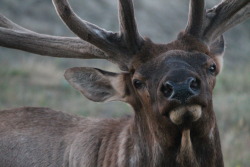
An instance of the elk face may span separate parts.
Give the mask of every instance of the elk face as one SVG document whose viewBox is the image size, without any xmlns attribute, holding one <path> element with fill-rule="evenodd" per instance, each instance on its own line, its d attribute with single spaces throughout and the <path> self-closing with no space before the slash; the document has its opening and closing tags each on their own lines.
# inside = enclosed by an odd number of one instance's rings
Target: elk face
<svg viewBox="0 0 250 167">
<path fill-rule="evenodd" d="M 134 88 L 141 100 L 140 100 L 143 106 L 147 106 L 148 102 L 152 106 L 154 106 L 152 112 L 157 112 L 161 115 L 165 116 L 171 120 L 171 122 L 177 125 L 181 125 L 190 126 L 190 124 L 200 119 L 209 116 L 206 112 L 207 108 L 212 105 L 212 91 L 215 85 L 215 76 L 219 73 L 216 60 L 205 54 L 198 52 L 176 51 L 169 51 L 153 59 L 144 64 L 136 70 L 133 76 L 133 82 Z"/>
</svg>

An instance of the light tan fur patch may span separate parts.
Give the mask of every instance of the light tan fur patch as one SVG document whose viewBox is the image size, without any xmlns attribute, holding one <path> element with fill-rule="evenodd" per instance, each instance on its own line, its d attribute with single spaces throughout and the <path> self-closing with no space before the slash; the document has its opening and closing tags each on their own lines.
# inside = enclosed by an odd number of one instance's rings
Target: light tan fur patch
<svg viewBox="0 0 250 167">
<path fill-rule="evenodd" d="M 173 123 L 177 125 L 179 125 L 183 123 L 183 118 L 185 114 L 189 114 L 189 115 L 192 119 L 193 122 L 198 120 L 201 116 L 202 112 L 202 109 L 200 105 L 187 105 L 189 106 L 185 106 L 179 107 L 175 109 L 170 112 L 170 118 Z"/>
<path fill-rule="evenodd" d="M 183 130 L 182 135 L 180 151 L 178 155 L 177 156 L 177 161 L 180 165 L 182 167 L 197 167 L 199 166 L 197 162 L 195 154 L 193 148 L 190 136 L 190 129 L 185 129 L 187 130 Z"/>
</svg>

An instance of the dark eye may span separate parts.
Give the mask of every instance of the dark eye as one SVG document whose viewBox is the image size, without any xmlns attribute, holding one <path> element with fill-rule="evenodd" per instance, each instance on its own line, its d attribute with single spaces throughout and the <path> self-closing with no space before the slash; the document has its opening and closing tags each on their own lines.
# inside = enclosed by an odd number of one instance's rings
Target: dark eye
<svg viewBox="0 0 250 167">
<path fill-rule="evenodd" d="M 216 71 L 216 66 L 217 65 L 213 64 L 211 65 L 210 65 L 209 69 L 208 69 L 210 73 L 214 74 Z"/>
<path fill-rule="evenodd" d="M 137 79 L 134 79 L 133 81 L 133 85 L 134 85 L 136 89 L 140 89 L 144 87 L 145 85 L 143 82 Z"/>
</svg>

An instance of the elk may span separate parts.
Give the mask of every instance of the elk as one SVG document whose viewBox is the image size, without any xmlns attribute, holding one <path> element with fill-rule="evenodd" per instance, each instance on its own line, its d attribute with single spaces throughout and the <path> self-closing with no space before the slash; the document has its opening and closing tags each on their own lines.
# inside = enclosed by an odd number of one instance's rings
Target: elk
<svg viewBox="0 0 250 167">
<path fill-rule="evenodd" d="M 12 48 L 42 55 L 67 58 L 94 59 L 106 59 L 119 66 L 122 72 L 114 73 L 95 68 L 77 67 L 66 70 L 65 75 L 66 80 L 76 89 L 89 99 L 96 102 L 113 101 L 122 101 L 131 105 L 135 113 L 129 117 L 117 119 L 96 119 L 84 118 L 45 108 L 26 107 L 0 111 L 0 167 L 43 167 L 47 166 L 54 167 L 141 167 L 223 167 L 223 157 L 221 149 L 219 133 L 213 108 L 212 92 L 215 85 L 216 77 L 220 72 L 223 64 L 224 44 L 223 32 L 246 20 L 250 17 L 250 0 L 224 0 L 212 9 L 205 10 L 205 0 L 190 0 L 190 5 L 187 26 L 178 36 L 176 40 L 166 44 L 156 44 L 149 39 L 141 36 L 137 29 L 133 8 L 133 0 L 119 0 L 119 17 L 120 31 L 115 33 L 102 29 L 97 26 L 80 19 L 71 8 L 67 0 L 52 0 L 56 10 L 63 21 L 78 37 L 63 37 L 40 34 L 24 28 L 14 23 L 0 14 L 0 46 Z"/>
</svg>

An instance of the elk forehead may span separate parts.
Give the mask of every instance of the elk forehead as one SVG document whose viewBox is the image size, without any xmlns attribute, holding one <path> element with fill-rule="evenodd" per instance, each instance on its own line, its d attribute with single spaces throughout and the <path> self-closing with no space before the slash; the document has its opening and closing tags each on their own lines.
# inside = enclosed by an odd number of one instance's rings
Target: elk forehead
<svg viewBox="0 0 250 167">
<path fill-rule="evenodd" d="M 167 72 L 176 70 L 177 69 L 189 70 L 190 71 L 197 72 L 203 67 L 211 61 L 213 61 L 208 55 L 201 53 L 196 52 L 176 51 L 169 51 L 148 61 L 135 71 L 136 76 L 139 76 L 144 79 L 152 79 L 157 80 L 160 78 L 165 76 Z"/>
<path fill-rule="evenodd" d="M 208 102 L 212 97 L 211 92 L 207 92 L 207 90 L 212 91 L 213 85 L 215 79 L 214 75 L 210 75 L 208 71 L 208 67 L 215 62 L 211 56 L 195 51 L 190 52 L 186 51 L 176 50 L 172 50 L 158 56 L 150 60 L 142 65 L 136 70 L 134 75 L 134 79 L 139 79 L 147 85 L 147 89 L 138 90 L 142 93 L 147 90 L 150 95 L 150 97 L 152 104 L 156 104 L 159 113 L 168 117 L 169 117 L 172 122 L 177 125 L 187 125 L 200 119 L 204 111 L 204 106 L 207 106 Z M 147 94 L 141 94 L 143 98 Z M 167 83 L 169 87 L 165 88 Z"/>
</svg>

